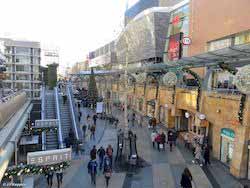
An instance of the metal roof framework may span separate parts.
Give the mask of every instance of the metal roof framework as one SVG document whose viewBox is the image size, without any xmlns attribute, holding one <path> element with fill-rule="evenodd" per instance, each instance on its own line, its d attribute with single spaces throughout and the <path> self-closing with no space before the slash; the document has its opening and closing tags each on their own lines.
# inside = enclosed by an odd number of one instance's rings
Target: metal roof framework
<svg viewBox="0 0 250 188">
<path fill-rule="evenodd" d="M 217 50 L 200 54 L 193 56 L 188 57 L 184 57 L 176 61 L 171 61 L 160 63 L 147 65 L 143 65 L 137 68 L 129 68 L 128 71 L 129 73 L 152 72 L 173 71 L 181 70 L 184 68 L 193 68 L 218 66 L 221 63 L 230 64 L 236 67 L 239 67 L 250 63 L 250 43 L 246 43 L 248 44 L 237 45 Z M 123 74 L 125 70 L 121 69 L 114 70 L 98 70 L 94 71 L 94 75 L 104 75 Z M 92 74 L 90 71 L 82 71 L 77 74 L 72 74 L 75 76 L 84 76 Z"/>
</svg>

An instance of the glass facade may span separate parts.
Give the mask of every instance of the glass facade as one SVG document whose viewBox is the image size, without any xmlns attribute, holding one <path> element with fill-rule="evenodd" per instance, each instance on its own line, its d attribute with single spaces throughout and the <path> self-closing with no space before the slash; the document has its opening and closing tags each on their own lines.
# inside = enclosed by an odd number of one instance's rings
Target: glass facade
<svg viewBox="0 0 250 188">
<path fill-rule="evenodd" d="M 18 55 L 31 55 L 31 48 L 20 47 L 16 47 L 15 49 L 15 53 Z"/>
<path fill-rule="evenodd" d="M 17 74 L 16 76 L 16 80 L 30 80 L 30 75 L 25 75 L 19 74 L 21 75 Z"/>
<path fill-rule="evenodd" d="M 31 58 L 28 56 L 16 56 L 15 61 L 16 63 L 25 64 L 30 64 L 31 62 Z"/>
<path fill-rule="evenodd" d="M 243 44 L 250 43 L 250 31 L 240 34 L 236 35 L 235 38 L 235 45 L 239 45 Z"/>
<path fill-rule="evenodd" d="M 16 65 L 16 71 L 19 72 L 30 72 L 31 71 L 30 67 L 31 69 L 30 65 Z"/>
</svg>

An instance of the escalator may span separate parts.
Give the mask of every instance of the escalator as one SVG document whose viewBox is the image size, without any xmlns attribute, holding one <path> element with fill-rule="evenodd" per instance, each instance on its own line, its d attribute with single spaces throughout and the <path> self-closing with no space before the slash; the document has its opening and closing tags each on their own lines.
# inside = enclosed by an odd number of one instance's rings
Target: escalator
<svg viewBox="0 0 250 188">
<path fill-rule="evenodd" d="M 47 119 L 56 119 L 56 109 L 55 98 L 55 94 L 53 90 L 47 90 L 46 92 L 45 90 L 44 103 L 44 109 L 45 107 L 44 114 L 44 118 Z M 58 147 L 58 139 L 57 132 L 52 131 L 48 131 L 48 132 L 42 134 L 45 134 L 45 145 L 46 150 L 50 150 L 57 149 Z"/>
</svg>

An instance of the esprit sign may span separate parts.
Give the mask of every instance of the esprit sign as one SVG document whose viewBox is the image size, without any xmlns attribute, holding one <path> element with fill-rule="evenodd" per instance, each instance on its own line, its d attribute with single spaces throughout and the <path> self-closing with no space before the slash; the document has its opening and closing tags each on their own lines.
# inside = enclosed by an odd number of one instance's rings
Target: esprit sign
<svg viewBox="0 0 250 188">
<path fill-rule="evenodd" d="M 182 42 L 183 45 L 190 45 L 191 43 L 191 39 L 188 37 L 183 37 Z"/>
<path fill-rule="evenodd" d="M 64 149 L 52 150 L 46 151 L 32 152 L 28 152 L 27 157 L 27 164 L 45 165 L 57 164 L 58 163 L 66 161 L 70 161 L 71 159 L 71 152 L 72 152 L 71 148 L 68 148 Z"/>
</svg>

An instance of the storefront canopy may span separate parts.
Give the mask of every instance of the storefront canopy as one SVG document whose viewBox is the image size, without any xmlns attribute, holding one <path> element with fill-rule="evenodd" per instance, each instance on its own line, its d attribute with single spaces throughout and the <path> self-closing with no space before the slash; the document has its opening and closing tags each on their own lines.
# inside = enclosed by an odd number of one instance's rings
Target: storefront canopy
<svg viewBox="0 0 250 188">
<path fill-rule="evenodd" d="M 215 66 L 221 63 L 226 63 L 231 64 L 237 67 L 245 65 L 250 63 L 250 43 L 246 43 L 248 44 L 237 45 L 229 47 L 214 51 L 204 53 L 193 56 L 188 57 L 184 57 L 176 61 L 170 61 L 161 63 L 140 65 L 142 66 L 140 67 L 127 68 L 129 73 L 144 72 L 159 72 L 169 70 L 175 70 L 185 68 L 195 68 L 200 67 Z M 100 75 L 105 75 L 120 74 L 124 73 L 124 66 L 122 66 L 121 69 L 107 70 L 95 70 L 93 74 Z M 92 71 L 81 71 L 77 74 L 72 74 L 76 76 L 86 75 L 90 75 Z"/>
</svg>

